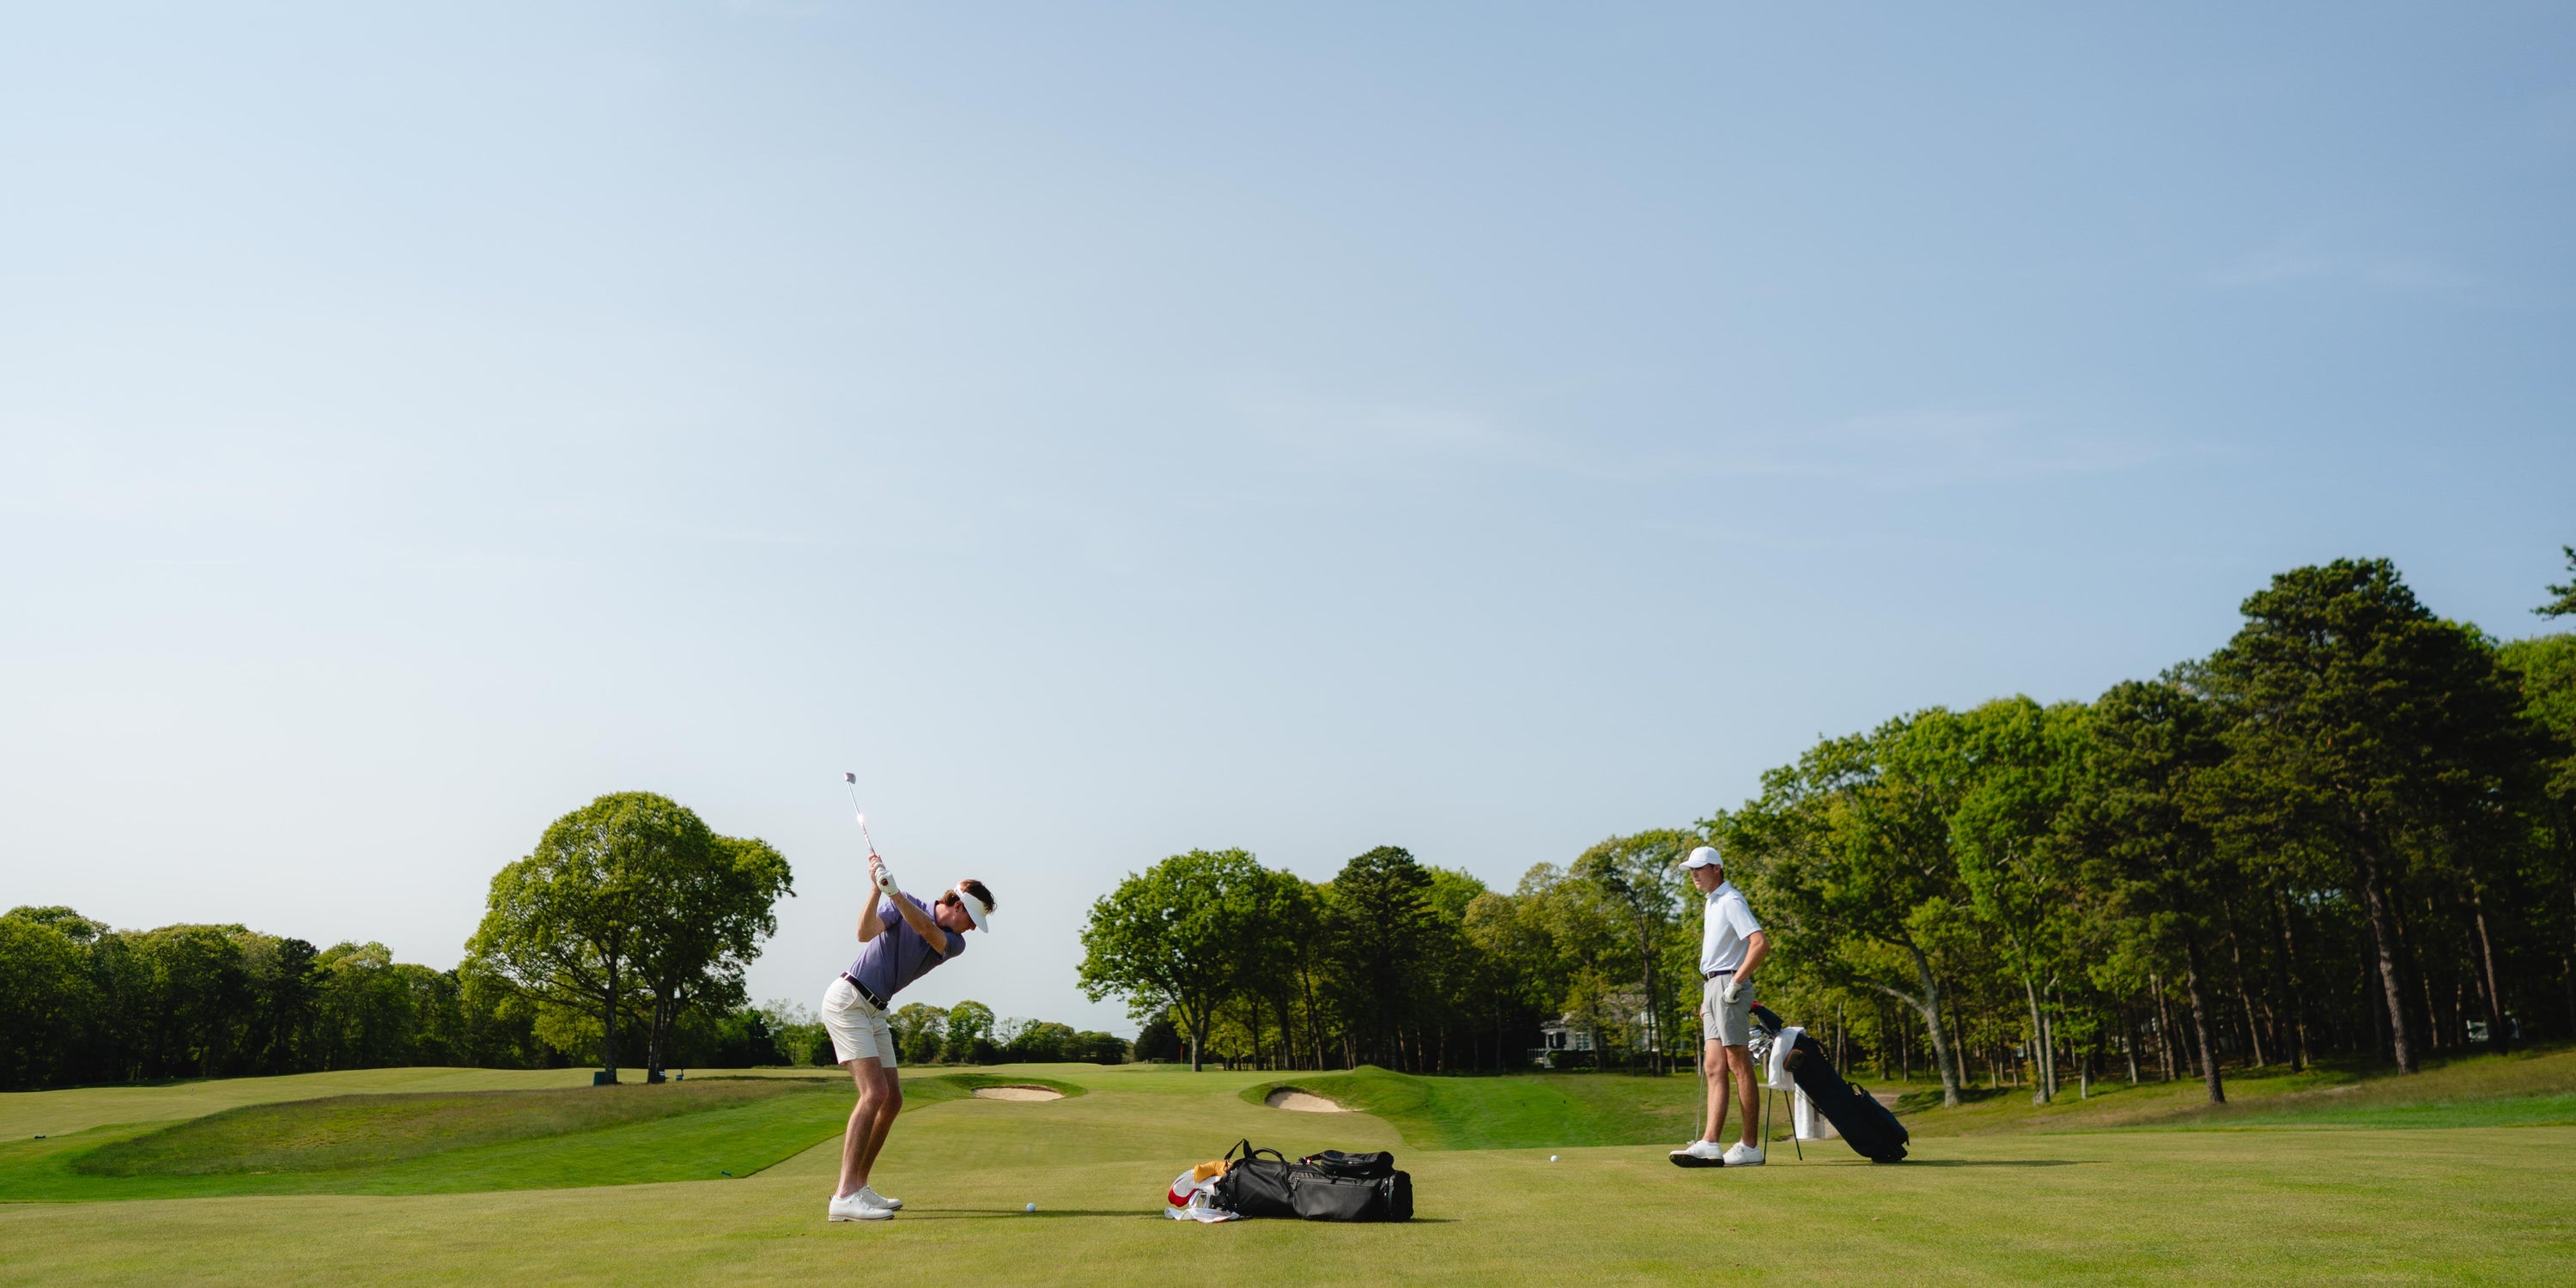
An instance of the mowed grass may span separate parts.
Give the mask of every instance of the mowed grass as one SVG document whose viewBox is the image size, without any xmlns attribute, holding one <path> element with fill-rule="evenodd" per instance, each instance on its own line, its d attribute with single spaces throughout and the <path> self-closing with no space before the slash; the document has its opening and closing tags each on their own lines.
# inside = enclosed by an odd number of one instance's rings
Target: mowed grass
<svg viewBox="0 0 2576 1288">
<path fill-rule="evenodd" d="M 75 1157 L 71 1170 L 98 1176 L 174 1176 L 323 1171 L 375 1166 L 461 1148 L 600 1130 L 815 1090 L 814 1083 L 756 1077 L 660 1084 L 503 1091 L 354 1095 L 238 1107 L 102 1146 Z M 814 1081 L 836 1091 L 840 1083 Z"/>
<path fill-rule="evenodd" d="M 1902 1118 L 1916 1136 L 2130 1129 L 2207 1129 L 2298 1127 L 2326 1129 L 2576 1125 L 2576 1049 L 2556 1047 L 2431 1061 L 2419 1075 L 2401 1076 L 2374 1062 L 2336 1062 L 2292 1074 L 2284 1067 L 2225 1071 L 2226 1105 L 2209 1105 L 2204 1085 L 2196 1076 L 2165 1082 L 2095 1083 L 2089 1097 L 2080 1097 L 2071 1082 L 2051 1106 L 2032 1106 L 2027 1088 L 1979 1089 L 1957 1109 L 1941 1109 L 1938 1088 L 1918 1082 L 1905 1089 Z"/>
<path fill-rule="evenodd" d="M 305 1194 L 91 1203 L 0 1203 L 0 1278 L 31 1282 L 652 1282 L 808 1283 L 954 1268 L 984 1284 L 1155 1283 L 1202 1273 L 1241 1283 L 1669 1283 L 1747 1276 L 1773 1283 L 2100 1282 L 2564 1283 L 2576 1279 L 2576 1128 L 2022 1132 L 1920 1137 L 1913 1163 L 1875 1168 L 1827 1142 L 1763 1168 L 1683 1171 L 1663 1160 L 1668 1144 L 1425 1150 L 1373 1115 L 1293 1114 L 1246 1103 L 1242 1094 L 1282 1075 L 1050 1065 L 983 1072 L 997 1080 L 1066 1082 L 1090 1094 L 1042 1104 L 928 1097 L 922 1082 L 875 1178 L 911 1206 L 894 1222 L 829 1225 L 821 1219 L 838 1152 L 823 1141 L 745 1180 L 386 1197 Z M 1320 1148 L 1394 1148 L 1415 1177 L 1419 1220 L 1399 1227 L 1247 1222 L 1205 1228 L 1160 1218 L 1160 1193 L 1175 1173 L 1246 1136 L 1294 1155 Z M 1445 1079 L 1424 1095 L 1426 1121 L 1473 1124 L 1449 1083 L 1513 1102 L 1482 1117 L 1514 1132 L 1530 1129 L 1523 1079 Z M 788 1097 L 547 1140 L 552 1146 L 804 1100 Z M 1692 1079 L 1602 1079 L 1608 1097 L 1696 1094 Z M 1557 1095 L 1580 1096 L 1590 1075 L 1567 1075 Z M 85 1178 L 125 1186 L 204 1178 Z M 844 1113 L 847 1094 L 812 1099 Z"/>
<path fill-rule="evenodd" d="M 411 1194 L 603 1186 L 746 1177 L 841 1133 L 853 1098 L 846 1080 L 801 1071 L 795 1076 L 727 1078 L 644 1086 L 491 1092 L 391 1094 L 258 1103 L 171 1125 L 120 1125 L 0 1143 L 0 1201 L 85 1201 L 290 1193 Z M 1049 1079 L 970 1073 L 907 1078 L 907 1108 L 969 1096 L 977 1085 L 1034 1084 L 1081 1096 L 1083 1087 Z"/>
<path fill-rule="evenodd" d="M 1677 1146 L 1698 1132 L 1701 1086 L 1693 1073 L 1658 1076 L 1625 1073 L 1516 1075 L 1507 1077 L 1412 1077 L 1365 1066 L 1352 1072 L 1292 1076 L 1258 1084 L 1241 1093 L 1247 1102 L 1260 1105 L 1273 1089 L 1291 1088 L 1322 1096 L 1351 1109 L 1384 1119 L 1397 1128 L 1408 1146 L 1425 1149 L 1464 1149 L 1664 1143 Z"/>
</svg>

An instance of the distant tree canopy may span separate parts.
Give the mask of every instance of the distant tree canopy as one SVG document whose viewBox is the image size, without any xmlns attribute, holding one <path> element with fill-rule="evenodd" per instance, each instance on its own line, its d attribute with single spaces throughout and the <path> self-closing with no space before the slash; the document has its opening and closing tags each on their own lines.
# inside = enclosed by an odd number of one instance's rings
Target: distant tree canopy
<svg viewBox="0 0 2576 1288">
<path fill-rule="evenodd" d="M 1507 893 L 1384 846 L 1351 858 L 1329 882 L 1309 883 L 1234 849 L 1177 854 L 1129 877 L 1090 910 L 1080 982 L 1092 998 L 1121 997 L 1144 1027 L 1137 1054 L 1300 1068 L 1372 1063 L 1416 1070 L 1520 1066 L 1535 1056 L 1656 1069 L 1694 1049 L 1699 903 L 1674 866 L 1691 845 L 1714 840 L 1776 942 L 1758 986 L 1785 1013 L 1901 1077 L 1922 1066 L 1957 1101 L 1978 1072 L 2046 1099 L 2119 1063 L 2131 1077 L 2194 1075 L 2220 1100 L 2226 1063 L 2300 1065 L 2317 1053 L 2375 1051 L 2410 1071 L 2425 1050 L 2503 1047 L 2517 1034 L 2576 1036 L 2576 634 L 2499 644 L 2422 606 L 2386 560 L 2356 560 L 2288 571 L 2244 602 L 2242 628 L 2215 654 L 2080 703 L 2004 698 L 1963 710 L 1929 707 L 1820 744 L 1763 777 L 1758 796 L 1689 827 L 1609 838 L 1565 865 L 1537 864 Z"/>
<path fill-rule="evenodd" d="M 660 1081 L 671 1027 L 695 1005 L 731 1009 L 743 1002 L 742 971 L 775 927 L 774 903 L 793 888 L 787 862 L 765 842 L 717 836 L 688 808 L 649 792 L 604 795 L 550 824 L 532 855 L 505 867 L 492 880 L 487 914 L 467 948 L 471 961 L 539 1002 L 596 1017 L 604 1070 L 613 1082 L 619 1069 L 621 1020 L 639 1015 L 646 1034 L 648 1080 Z"/>
<path fill-rule="evenodd" d="M 412 1064 L 526 1067 L 566 1063 L 534 1036 L 534 1011 L 499 982 L 468 969 L 445 971 L 395 961 L 382 944 L 342 943 L 320 951 L 304 940 L 260 933 L 239 925 L 174 925 L 146 931 L 117 931 L 62 907 L 18 907 L 0 916 L 0 1090 L 180 1077 L 283 1073 Z"/>
<path fill-rule="evenodd" d="M 762 1062 L 785 1055 L 766 1017 L 743 1007 L 743 971 L 775 926 L 773 903 L 792 889 L 787 861 L 763 841 L 716 836 L 690 811 L 659 795 L 628 793 L 602 797 L 554 822 L 531 855 L 494 877 L 489 910 L 462 963 L 448 972 L 396 961 L 382 944 L 341 943 L 328 949 L 231 925 L 172 925 L 149 931 L 114 931 L 67 908 L 20 907 L 0 917 L 0 1089 L 181 1076 L 280 1073 L 421 1063 L 522 1067 L 598 1061 L 614 1075 L 624 1035 L 642 1033 L 651 1078 L 673 1060 Z"/>
</svg>

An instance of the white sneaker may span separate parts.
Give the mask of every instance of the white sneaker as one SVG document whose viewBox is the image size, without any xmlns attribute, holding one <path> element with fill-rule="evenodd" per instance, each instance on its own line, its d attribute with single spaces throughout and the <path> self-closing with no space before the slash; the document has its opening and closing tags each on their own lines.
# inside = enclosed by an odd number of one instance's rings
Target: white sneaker
<svg viewBox="0 0 2576 1288">
<path fill-rule="evenodd" d="M 901 1210 L 904 1205 L 901 1200 L 884 1196 L 873 1190 L 872 1185 L 864 1185 L 854 1196 L 872 1206 L 892 1211 Z"/>
<path fill-rule="evenodd" d="M 1725 1165 L 1731 1167 L 1754 1166 L 1763 1165 L 1765 1161 L 1764 1150 L 1740 1142 L 1724 1150 L 1723 1159 Z"/>
<path fill-rule="evenodd" d="M 895 1214 L 892 1209 L 875 1206 L 866 1202 L 863 1192 L 832 1198 L 827 1209 L 827 1220 L 831 1222 L 890 1220 Z"/>
<path fill-rule="evenodd" d="M 1716 1143 L 1702 1139 L 1694 1141 L 1684 1148 L 1671 1151 L 1669 1155 L 1675 1164 L 1685 1166 L 1714 1166 L 1723 1165 L 1727 1159 L 1726 1151 Z"/>
</svg>

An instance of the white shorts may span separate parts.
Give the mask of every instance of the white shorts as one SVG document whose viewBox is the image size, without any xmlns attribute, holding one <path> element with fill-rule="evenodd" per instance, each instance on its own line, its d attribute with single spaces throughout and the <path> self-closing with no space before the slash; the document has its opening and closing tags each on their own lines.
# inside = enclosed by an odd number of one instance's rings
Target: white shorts
<svg viewBox="0 0 2576 1288">
<path fill-rule="evenodd" d="M 848 979 L 837 976 L 824 994 L 819 1016 L 832 1041 L 837 1062 L 846 1063 L 858 1059 L 877 1058 L 887 1070 L 898 1067 L 896 1045 L 884 1013 L 868 1002 Z"/>
</svg>

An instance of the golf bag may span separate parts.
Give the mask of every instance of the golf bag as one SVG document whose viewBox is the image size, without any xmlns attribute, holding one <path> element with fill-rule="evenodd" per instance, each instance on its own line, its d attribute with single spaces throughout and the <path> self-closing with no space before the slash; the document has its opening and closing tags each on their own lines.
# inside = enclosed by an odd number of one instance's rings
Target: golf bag
<svg viewBox="0 0 2576 1288">
<path fill-rule="evenodd" d="M 1796 1086 L 1856 1152 L 1879 1164 L 1903 1161 L 1910 1133 L 1888 1108 L 1861 1089 L 1845 1081 L 1832 1066 L 1820 1043 L 1801 1030 L 1788 1030 L 1795 1035 L 1784 1064 Z M 1751 1009 L 1754 1020 L 1776 1037 L 1784 1031 L 1778 1016 L 1758 1004 Z"/>
<path fill-rule="evenodd" d="M 1226 1173 L 1214 1184 L 1213 1203 L 1246 1217 L 1354 1222 L 1405 1221 L 1412 1217 L 1412 1192 L 1409 1174 L 1394 1168 L 1391 1153 L 1349 1154 L 1329 1150 L 1291 1164 L 1277 1150 L 1253 1148 L 1246 1138 L 1226 1154 Z"/>
</svg>

